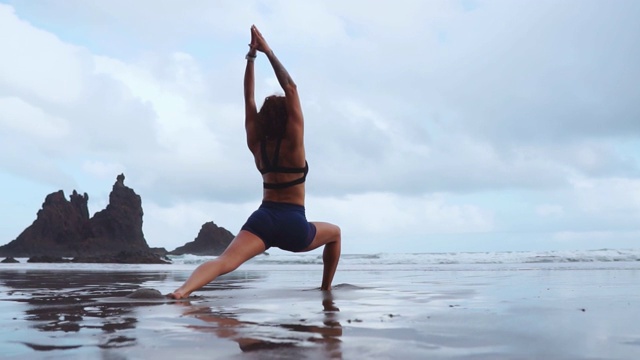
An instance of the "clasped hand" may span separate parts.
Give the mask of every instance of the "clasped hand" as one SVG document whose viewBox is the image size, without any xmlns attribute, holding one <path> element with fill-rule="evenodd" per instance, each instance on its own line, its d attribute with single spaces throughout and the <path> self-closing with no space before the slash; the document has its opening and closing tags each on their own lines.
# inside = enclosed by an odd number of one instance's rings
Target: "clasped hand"
<svg viewBox="0 0 640 360">
<path fill-rule="evenodd" d="M 254 24 L 251 27 L 251 41 L 249 45 L 251 50 L 249 51 L 255 53 L 256 50 L 265 53 L 269 52 L 270 48 L 263 36 Z"/>
</svg>

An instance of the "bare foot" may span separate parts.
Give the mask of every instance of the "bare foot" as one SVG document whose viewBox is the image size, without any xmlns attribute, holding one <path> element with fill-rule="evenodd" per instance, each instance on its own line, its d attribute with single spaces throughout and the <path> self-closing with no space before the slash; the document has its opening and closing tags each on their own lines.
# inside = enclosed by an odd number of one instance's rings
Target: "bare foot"
<svg viewBox="0 0 640 360">
<path fill-rule="evenodd" d="M 189 297 L 189 293 L 184 293 L 182 290 L 178 289 L 171 293 L 167 294 L 168 299 L 169 298 L 176 299 L 182 299 L 187 298 Z"/>
</svg>

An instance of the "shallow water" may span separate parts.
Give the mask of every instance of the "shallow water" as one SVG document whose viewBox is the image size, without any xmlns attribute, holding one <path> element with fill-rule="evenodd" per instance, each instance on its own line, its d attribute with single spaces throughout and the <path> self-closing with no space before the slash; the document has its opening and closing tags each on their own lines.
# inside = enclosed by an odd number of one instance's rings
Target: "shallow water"
<svg viewBox="0 0 640 360">
<path fill-rule="evenodd" d="M 361 358 L 444 359 L 546 358 L 553 359 L 635 359 L 640 350 L 640 286 L 640 264 L 633 262 L 523 265 L 485 264 L 406 266 L 402 265 L 352 264 L 347 260 L 338 270 L 335 289 L 330 292 L 318 291 L 322 267 L 316 264 L 249 264 L 196 292 L 197 298 L 179 302 L 127 298 L 133 291 L 142 287 L 157 289 L 165 295 L 183 282 L 196 265 L 183 264 L 164 266 L 120 265 L 79 265 L 69 269 L 59 264 L 3 264 L 0 268 L 0 324 L 4 330 L 0 336 L 0 352 L 4 358 L 161 359 L 175 357 L 186 359 L 222 358 L 289 359 Z"/>
</svg>

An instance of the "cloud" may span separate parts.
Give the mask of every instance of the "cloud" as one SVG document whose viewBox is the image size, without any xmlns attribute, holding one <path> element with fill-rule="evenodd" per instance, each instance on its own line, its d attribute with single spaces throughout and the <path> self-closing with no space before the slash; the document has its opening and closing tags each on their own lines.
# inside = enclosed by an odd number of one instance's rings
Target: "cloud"
<svg viewBox="0 0 640 360">
<path fill-rule="evenodd" d="M 250 182 L 253 186 L 259 178 L 251 168 L 251 159 L 244 142 L 243 110 L 237 102 L 227 102 L 224 98 L 217 100 L 197 62 L 187 54 L 175 53 L 152 64 L 145 62 L 128 64 L 118 60 L 102 57 L 96 58 L 97 72 L 120 83 L 138 101 L 146 105 L 154 113 L 153 132 L 139 135 L 149 136 L 151 144 L 142 153 L 126 159 L 125 163 L 131 170 L 144 178 L 144 189 L 158 202 L 190 200 L 205 198 L 216 200 L 231 200 L 234 196 L 238 202 L 247 199 L 241 194 L 248 191 Z M 248 164 L 240 168 L 238 164 Z"/>
<path fill-rule="evenodd" d="M 13 35 L 0 37 L 0 46 L 3 50 L 3 55 L 0 59 L 0 94 L 13 93 L 20 93 L 33 96 L 43 101 L 67 104 L 77 100 L 81 95 L 84 85 L 80 69 L 86 68 L 87 53 L 82 48 L 65 43 L 52 34 L 34 27 L 28 23 L 19 19 L 11 7 L 0 4 L 0 32 Z"/>
<path fill-rule="evenodd" d="M 617 238 L 619 243 L 623 241 L 629 245 L 627 245 L 630 249 L 640 236 L 640 231 L 634 231 L 623 232 L 617 231 L 588 231 L 580 232 L 566 231 L 564 232 L 559 232 L 553 235 L 553 239 L 560 242 L 587 243 L 599 243 L 603 244 L 603 248 L 608 248 L 606 244 L 609 243 L 611 238 Z"/>
<path fill-rule="evenodd" d="M 123 165 L 119 163 L 109 163 L 98 161 L 92 161 L 88 160 L 90 161 L 86 161 L 82 164 L 82 168 L 86 173 L 99 178 L 103 178 L 111 180 L 114 176 L 114 174 L 118 174 L 123 173 L 124 169 Z"/>
<path fill-rule="evenodd" d="M 571 141 L 584 136 L 595 138 L 618 136 L 639 135 L 640 125 L 635 120 L 639 110 L 633 99 L 638 97 L 640 90 L 631 83 L 640 76 L 640 70 L 633 64 L 640 54 L 640 48 L 633 39 L 640 29 L 628 14 L 638 11 L 637 3 L 624 2 L 617 6 L 603 8 L 596 2 L 585 2 L 578 11 L 571 3 L 529 2 L 505 4 L 489 3 L 465 17 L 467 21 L 451 27 L 450 43 L 442 47 L 433 77 L 436 84 L 443 84 L 444 97 L 450 104 L 466 112 L 464 125 L 481 136 L 504 143 L 545 143 L 566 140 Z M 439 74 L 446 74 L 448 81 L 437 78 Z"/>
<path fill-rule="evenodd" d="M 536 206 L 536 214 L 542 217 L 560 217 L 564 214 L 564 210 L 562 205 L 552 204 L 543 204 Z"/>
<path fill-rule="evenodd" d="M 340 223 L 352 238 L 431 234 L 487 233 L 524 226 L 552 231 L 607 231 L 606 227 L 630 229 L 638 210 L 634 205 L 640 158 L 631 154 L 640 144 L 640 91 L 638 2 L 622 1 L 605 5 L 596 1 L 558 3 L 547 1 L 509 3 L 430 1 L 379 2 L 373 7 L 366 1 L 259 2 L 117 2 L 16 2 L 16 9 L 0 3 L 0 31 L 11 36 L 0 37 L 0 169 L 65 191 L 79 187 L 102 194 L 105 183 L 124 171 L 129 185 L 145 198 L 145 231 L 157 238 L 177 238 L 207 218 L 236 229 L 261 195 L 261 179 L 246 148 L 243 129 L 242 78 L 249 25 L 257 23 L 297 83 L 302 98 L 310 174 L 306 185 L 314 215 Z M 268 63 L 262 56 L 256 62 L 256 100 L 280 90 Z M 520 221 L 506 210 L 520 207 L 529 218 Z M 511 203 L 502 200 L 512 191 L 523 197 Z M 493 201 L 476 201 L 486 193 L 495 194 Z M 233 216 L 218 215 L 220 209 L 233 209 Z"/>
<path fill-rule="evenodd" d="M 149 147 L 148 135 L 153 129 L 150 121 L 154 116 L 145 105 L 137 101 L 124 91 L 124 87 L 112 79 L 99 76 L 94 73 L 94 58 L 86 49 L 65 43 L 50 33 L 40 30 L 17 18 L 11 8 L 0 4 L 0 24 L 3 33 L 14 34 L 0 38 L 0 47 L 6 50 L 0 58 L 0 103 L 2 108 L 0 123 L 5 129 L 0 136 L 2 152 L 22 155 L 23 159 L 19 161 L 14 157 L 5 157 L 2 163 L 16 173 L 39 177 L 39 181 L 68 186 L 78 185 L 68 179 L 73 177 L 60 167 L 60 163 L 80 157 L 101 156 L 106 153 L 110 156 L 133 152 L 137 149 Z"/>
<path fill-rule="evenodd" d="M 40 109 L 32 105 L 17 97 L 6 97 L 0 99 L 0 113 L 3 115 L 0 118 L 0 125 L 4 128 L 5 132 L 12 132 L 16 135 L 22 135 L 26 137 L 33 137 L 39 139 L 54 139 L 66 136 L 70 131 L 68 122 L 64 119 L 49 115 Z"/>
<path fill-rule="evenodd" d="M 392 194 L 373 193 L 339 198 L 311 197 L 307 199 L 307 216 L 310 221 L 318 221 L 331 222 L 342 226 L 344 241 L 344 251 L 348 253 L 360 252 L 364 249 L 377 249 L 381 251 L 392 251 L 392 247 L 388 245 L 383 246 L 379 243 L 400 235 L 406 238 L 415 239 L 426 233 L 431 234 L 463 234 L 492 231 L 495 226 L 493 213 L 472 204 L 458 203 L 443 195 L 438 195 L 419 197 L 405 197 Z M 246 219 L 257 207 L 258 201 L 239 203 L 196 201 L 177 203 L 170 205 L 160 205 L 146 199 L 143 204 L 145 212 L 144 233 L 151 246 L 161 246 L 170 250 L 192 240 L 203 223 L 214 220 L 216 224 L 223 226 L 235 234 L 239 231 Z M 354 206 L 360 209 L 354 214 Z M 189 233 L 184 230 L 191 229 Z"/>
<path fill-rule="evenodd" d="M 577 178 L 573 180 L 574 192 L 574 201 L 580 211 L 586 215 L 590 214 L 601 221 L 606 221 L 619 226 L 623 224 L 629 227 L 637 226 L 637 221 L 640 220 L 640 179 L 616 178 L 597 179 L 589 178 Z"/>
</svg>

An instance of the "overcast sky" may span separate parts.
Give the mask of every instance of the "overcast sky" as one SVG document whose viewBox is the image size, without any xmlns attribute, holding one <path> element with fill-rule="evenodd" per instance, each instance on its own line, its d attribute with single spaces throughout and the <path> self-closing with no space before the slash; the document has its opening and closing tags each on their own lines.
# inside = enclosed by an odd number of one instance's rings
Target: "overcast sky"
<svg viewBox="0 0 640 360">
<path fill-rule="evenodd" d="M 0 1 L 0 245 L 13 240 L 33 221 L 46 195 L 57 190 L 88 192 L 90 214 L 104 209 L 117 174 L 125 173 L 125 183 L 143 198 L 145 237 L 150 246 L 172 249 L 194 239 L 203 223 L 211 220 L 235 234 L 262 199 L 261 177 L 245 144 L 242 81 L 251 25 L 256 24 L 298 85 L 306 123 L 305 136 L 310 172 L 307 182 L 307 218 L 332 222 L 342 226 L 344 253 L 550 250 L 639 248 L 640 241 L 640 0 L 494 1 L 354 0 L 310 1 L 110 0 Z M 281 91 L 265 56 L 256 59 L 256 100 Z"/>
</svg>

